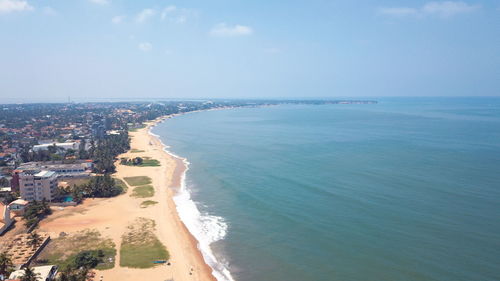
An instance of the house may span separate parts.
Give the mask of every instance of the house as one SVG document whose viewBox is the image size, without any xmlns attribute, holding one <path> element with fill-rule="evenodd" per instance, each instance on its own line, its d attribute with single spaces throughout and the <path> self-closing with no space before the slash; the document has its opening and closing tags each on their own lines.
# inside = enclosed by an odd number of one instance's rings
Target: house
<svg viewBox="0 0 500 281">
<path fill-rule="evenodd" d="M 24 211 L 27 206 L 29 203 L 28 201 L 21 199 L 17 199 L 9 204 L 9 208 L 12 213 L 17 216 L 20 216 L 24 214 Z"/>
<path fill-rule="evenodd" d="M 0 235 L 1 235 L 11 226 L 14 221 L 13 219 L 13 215 L 11 215 L 10 210 L 7 205 L 6 205 L 1 202 L 0 203 Z"/>
<path fill-rule="evenodd" d="M 37 281 L 49 281 L 54 280 L 58 270 L 57 266 L 53 265 L 48 265 L 46 266 L 41 266 L 33 267 L 32 269 L 35 273 L 36 276 L 37 274 Z M 12 280 L 21 279 L 24 275 L 24 271 L 25 270 L 21 269 L 15 271 L 11 273 L 8 280 Z"/>
</svg>

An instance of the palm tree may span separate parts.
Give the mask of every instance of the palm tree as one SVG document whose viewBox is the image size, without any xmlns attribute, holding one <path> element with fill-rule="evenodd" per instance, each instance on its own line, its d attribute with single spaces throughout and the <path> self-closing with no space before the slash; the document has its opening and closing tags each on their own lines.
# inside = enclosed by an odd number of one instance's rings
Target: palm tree
<svg viewBox="0 0 500 281">
<path fill-rule="evenodd" d="M 37 281 L 37 276 L 38 278 L 39 274 L 34 272 L 30 267 L 25 267 L 24 269 L 24 273 L 22 277 L 19 279 L 22 281 Z"/>
<path fill-rule="evenodd" d="M 29 245 L 33 247 L 33 248 L 37 248 L 41 244 L 42 240 L 41 236 L 37 233 L 36 232 L 32 232 L 29 236 L 28 246 Z"/>
<path fill-rule="evenodd" d="M 0 252 L 0 275 L 6 278 L 8 275 L 12 270 L 14 266 L 11 259 L 7 254 L 6 252 L 2 252 L 1 254 Z"/>
</svg>

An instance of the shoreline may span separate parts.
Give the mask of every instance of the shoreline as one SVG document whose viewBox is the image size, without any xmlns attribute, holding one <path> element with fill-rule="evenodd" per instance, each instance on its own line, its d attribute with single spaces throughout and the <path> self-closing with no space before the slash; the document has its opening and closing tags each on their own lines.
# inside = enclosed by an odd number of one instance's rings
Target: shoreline
<svg viewBox="0 0 500 281">
<path fill-rule="evenodd" d="M 223 108 L 205 110 L 200 110 L 177 114 L 163 116 L 149 122 L 145 129 L 156 145 L 161 146 L 163 152 L 170 157 L 175 160 L 175 166 L 173 176 L 168 187 L 175 193 L 169 198 L 175 202 L 175 209 L 177 216 L 181 222 L 184 230 L 190 237 L 191 242 L 196 247 L 199 256 L 215 280 L 220 281 L 234 281 L 228 268 L 216 258 L 210 247 L 210 243 L 223 239 L 226 233 L 227 227 L 225 223 L 221 230 L 223 234 L 214 239 L 209 237 L 207 242 L 207 233 L 200 233 L 198 223 L 200 218 L 204 216 L 199 211 L 194 201 L 191 200 L 191 197 L 186 185 L 186 174 L 189 169 L 190 162 L 184 157 L 177 155 L 169 150 L 170 146 L 166 144 L 162 141 L 160 136 L 152 132 L 155 127 L 167 120 L 185 114 L 215 110 L 232 109 L 233 107 Z M 221 218 L 215 217 L 211 217 L 216 225 L 215 227 L 221 228 Z M 189 217 L 186 216 L 189 211 Z M 181 209 L 185 209 L 183 213 Z M 194 212 L 195 217 L 192 216 Z"/>
<path fill-rule="evenodd" d="M 48 233 L 55 239 L 62 233 L 74 233 L 87 230 L 96 230 L 104 237 L 112 240 L 117 250 L 114 268 L 105 270 L 96 270 L 96 276 L 100 276 L 102 281 L 111 280 L 129 281 L 138 280 L 217 281 L 212 273 L 213 269 L 206 263 L 203 256 L 198 247 L 198 240 L 194 237 L 180 218 L 174 198 L 182 182 L 182 176 L 185 171 L 182 161 L 166 152 L 165 148 L 160 139 L 149 133 L 150 128 L 166 117 L 154 121 L 145 122 L 146 127 L 129 133 L 131 140 L 130 150 L 118 156 L 118 158 L 149 157 L 159 161 L 161 166 L 143 167 L 137 167 L 121 165 L 116 161 L 116 172 L 113 177 L 123 180 L 127 177 L 147 176 L 151 178 L 155 193 L 150 198 L 138 198 L 131 196 L 134 188 L 124 181 L 128 188 L 126 193 L 111 198 L 85 199 L 83 203 L 74 207 L 57 208 L 53 210 L 53 214 L 40 223 L 40 231 Z M 137 268 L 121 267 L 120 262 L 120 255 L 123 236 L 139 217 L 155 221 L 154 233 L 170 254 L 170 265 L 158 266 L 147 268 Z M 141 206 L 141 202 L 148 199 L 159 203 L 145 208 Z M 132 152 L 133 148 L 141 152 Z"/>
</svg>

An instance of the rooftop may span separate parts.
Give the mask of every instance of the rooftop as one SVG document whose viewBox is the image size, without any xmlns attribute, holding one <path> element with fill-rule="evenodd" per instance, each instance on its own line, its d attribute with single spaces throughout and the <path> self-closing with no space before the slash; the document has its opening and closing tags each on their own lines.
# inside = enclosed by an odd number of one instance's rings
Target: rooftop
<svg viewBox="0 0 500 281">
<path fill-rule="evenodd" d="M 45 178 L 51 177 L 56 174 L 55 172 L 51 171 L 42 171 L 38 173 L 33 176 L 40 177 L 47 177 Z"/>
</svg>

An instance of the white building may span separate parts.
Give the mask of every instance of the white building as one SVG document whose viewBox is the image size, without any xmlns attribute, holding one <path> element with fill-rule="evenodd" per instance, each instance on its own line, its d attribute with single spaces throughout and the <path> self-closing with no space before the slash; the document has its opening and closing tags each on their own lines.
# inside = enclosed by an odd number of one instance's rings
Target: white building
<svg viewBox="0 0 500 281">
<path fill-rule="evenodd" d="M 35 174 L 29 173 L 21 173 L 19 177 L 19 184 L 20 194 L 22 199 L 28 201 L 41 201 L 44 199 L 47 201 L 51 201 L 54 197 L 57 190 L 57 173 L 52 171 L 42 171 Z"/>
<path fill-rule="evenodd" d="M 65 150 L 71 149 L 74 150 L 78 150 L 79 148 L 79 142 L 66 142 L 64 143 L 51 143 L 35 145 L 33 147 L 33 151 L 38 152 L 36 151 L 44 150 L 48 150 L 48 147 L 51 146 L 55 146 L 58 148 Z"/>
<path fill-rule="evenodd" d="M 10 210 L 8 206 L 3 204 L 4 203 L 0 202 L 0 235 L 4 233 L 9 227 L 14 222 L 13 217 L 10 212 Z"/>
<path fill-rule="evenodd" d="M 48 266 L 43 266 L 33 267 L 32 269 L 35 273 L 36 276 L 37 274 L 37 281 L 47 281 L 54 280 L 57 273 L 57 267 L 53 265 L 46 265 Z M 20 269 L 15 271 L 10 274 L 9 279 L 13 279 L 16 280 L 21 279 L 24 275 L 24 269 Z"/>
</svg>

